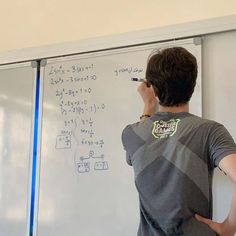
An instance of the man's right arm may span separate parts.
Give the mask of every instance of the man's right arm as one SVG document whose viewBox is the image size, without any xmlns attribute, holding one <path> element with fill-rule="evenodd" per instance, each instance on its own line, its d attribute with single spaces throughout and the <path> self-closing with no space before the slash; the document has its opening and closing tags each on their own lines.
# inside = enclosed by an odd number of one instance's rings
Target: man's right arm
<svg viewBox="0 0 236 236">
<path fill-rule="evenodd" d="M 156 98 L 154 90 L 152 86 L 147 86 L 147 83 L 143 82 L 138 88 L 138 91 L 140 95 L 141 96 L 144 103 L 143 116 L 144 117 L 140 120 L 144 120 L 146 118 L 145 115 L 151 116 L 152 115 L 155 113 L 157 105 L 157 98 Z"/>
</svg>

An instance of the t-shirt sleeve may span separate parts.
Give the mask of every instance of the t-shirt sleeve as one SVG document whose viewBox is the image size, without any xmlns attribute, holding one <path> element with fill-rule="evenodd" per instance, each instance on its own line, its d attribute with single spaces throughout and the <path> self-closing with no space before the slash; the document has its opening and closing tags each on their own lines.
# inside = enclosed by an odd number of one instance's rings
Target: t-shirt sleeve
<svg viewBox="0 0 236 236">
<path fill-rule="evenodd" d="M 128 126 L 123 130 L 122 135 L 121 137 L 123 146 L 125 151 L 126 151 L 126 161 L 128 164 L 128 165 L 132 166 L 132 163 L 130 155 L 128 152 L 128 146 L 127 148 L 128 142 L 127 144 L 128 140 L 127 140 L 129 137 L 129 126 Z"/>
<path fill-rule="evenodd" d="M 130 156 L 126 150 L 126 161 L 128 164 L 128 165 L 132 166 L 132 164 Z"/>
<path fill-rule="evenodd" d="M 209 139 L 209 153 L 211 161 L 212 167 L 217 167 L 222 159 L 228 155 L 232 154 L 236 154 L 236 145 L 232 137 L 225 127 L 222 124 L 216 123 L 212 127 Z"/>
</svg>

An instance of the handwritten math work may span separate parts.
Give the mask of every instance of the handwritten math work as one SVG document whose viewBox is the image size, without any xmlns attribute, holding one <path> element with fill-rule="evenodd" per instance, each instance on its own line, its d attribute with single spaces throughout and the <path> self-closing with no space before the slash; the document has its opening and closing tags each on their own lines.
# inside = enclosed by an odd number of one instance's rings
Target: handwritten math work
<svg viewBox="0 0 236 236">
<path fill-rule="evenodd" d="M 58 116 L 60 117 L 61 124 L 61 128 L 58 132 L 55 143 L 55 150 L 60 151 L 71 149 L 75 150 L 74 153 L 74 157 L 75 169 L 78 174 L 85 174 L 94 171 L 100 171 L 109 170 L 109 165 L 106 159 L 105 148 L 106 142 L 104 137 L 100 137 L 101 134 L 96 132 L 96 126 L 102 125 L 97 123 L 96 116 L 106 111 L 106 105 L 104 101 L 99 101 L 93 98 L 95 85 L 93 83 L 99 80 L 94 69 L 96 67 L 92 64 L 80 65 L 77 64 L 67 67 L 65 65 L 51 66 L 47 75 L 47 81 L 50 88 L 56 99 Z"/>
<path fill-rule="evenodd" d="M 92 172 L 109 171 L 109 157 L 106 151 L 108 129 L 104 128 L 101 132 L 101 126 L 107 127 L 108 124 L 104 124 L 104 117 L 108 117 L 111 113 L 112 95 L 102 95 L 111 92 L 106 90 L 107 86 L 104 83 L 104 77 L 99 73 L 100 69 L 96 63 L 91 63 L 83 61 L 75 63 L 56 63 L 47 67 L 46 78 L 47 88 L 50 88 L 50 93 L 53 94 L 54 108 L 56 107 L 57 116 L 60 121 L 60 128 L 57 127 L 57 133 L 55 139 L 55 151 L 60 152 L 65 152 L 72 151 L 73 155 L 75 170 L 77 174 L 88 174 Z M 122 82 L 123 77 L 127 82 L 131 76 L 143 74 L 144 68 L 133 64 L 128 66 L 124 64 L 107 69 L 111 75 L 110 82 L 110 86 L 118 81 Z M 98 88 L 102 83 L 105 90 L 97 94 Z M 71 155 L 67 157 L 72 158 Z"/>
</svg>

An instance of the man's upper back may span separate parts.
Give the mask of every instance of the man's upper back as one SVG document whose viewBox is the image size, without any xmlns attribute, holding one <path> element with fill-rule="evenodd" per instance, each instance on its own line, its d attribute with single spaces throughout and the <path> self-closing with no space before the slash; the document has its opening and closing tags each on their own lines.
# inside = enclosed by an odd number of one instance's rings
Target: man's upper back
<svg viewBox="0 0 236 236">
<path fill-rule="evenodd" d="M 122 136 L 123 145 L 127 153 L 127 162 L 134 167 L 136 187 L 139 193 L 140 201 L 141 218 L 139 230 L 139 235 L 176 235 L 180 234 L 189 235 L 216 235 L 207 226 L 195 221 L 192 216 L 197 213 L 208 218 L 212 218 L 212 196 L 211 189 L 213 168 L 217 166 L 220 160 L 227 155 L 236 152 L 236 148 L 233 140 L 227 131 L 221 124 L 198 117 L 188 113 L 157 113 L 149 119 L 127 126 L 124 130 Z"/>
</svg>

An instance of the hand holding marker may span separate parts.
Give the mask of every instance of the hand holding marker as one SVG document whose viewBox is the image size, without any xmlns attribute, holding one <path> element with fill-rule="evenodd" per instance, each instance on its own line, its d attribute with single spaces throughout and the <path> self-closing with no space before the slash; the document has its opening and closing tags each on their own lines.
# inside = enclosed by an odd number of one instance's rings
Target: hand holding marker
<svg viewBox="0 0 236 236">
<path fill-rule="evenodd" d="M 143 113 L 140 117 L 141 121 L 143 118 L 144 117 L 149 117 L 154 114 L 157 110 L 157 101 L 155 93 L 153 88 L 150 83 L 146 80 L 142 78 L 131 78 L 131 81 L 140 82 L 142 83 L 138 86 L 138 89 L 137 89 L 143 100 L 144 104 L 144 109 Z"/>
<path fill-rule="evenodd" d="M 141 82 L 145 83 L 147 87 L 150 87 L 150 85 L 147 81 L 146 79 L 142 78 L 131 78 L 131 81 L 140 82 Z"/>
</svg>

